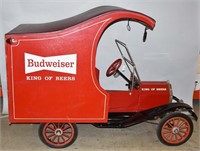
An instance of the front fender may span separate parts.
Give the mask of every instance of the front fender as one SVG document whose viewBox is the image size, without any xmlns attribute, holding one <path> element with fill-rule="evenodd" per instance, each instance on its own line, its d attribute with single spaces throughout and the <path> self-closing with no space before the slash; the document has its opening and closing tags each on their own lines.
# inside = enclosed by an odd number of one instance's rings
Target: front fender
<svg viewBox="0 0 200 151">
<path fill-rule="evenodd" d="M 167 113 L 168 112 L 173 112 L 178 110 L 183 111 L 188 111 L 195 120 L 197 121 L 198 119 L 197 115 L 191 110 L 193 109 L 190 105 L 183 103 L 171 103 L 166 105 L 160 106 L 158 107 L 144 112 L 147 116 L 147 117 L 151 119 L 156 116 L 161 116 Z"/>
</svg>

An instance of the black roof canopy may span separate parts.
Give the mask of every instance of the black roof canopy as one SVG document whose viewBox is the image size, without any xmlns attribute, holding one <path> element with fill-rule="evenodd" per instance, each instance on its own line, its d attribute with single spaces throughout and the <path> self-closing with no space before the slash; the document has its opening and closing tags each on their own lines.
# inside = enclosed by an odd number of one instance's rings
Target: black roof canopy
<svg viewBox="0 0 200 151">
<path fill-rule="evenodd" d="M 125 10 L 125 9 L 119 7 L 109 6 L 100 6 L 87 11 L 78 15 L 65 19 L 57 21 L 47 23 L 37 24 L 22 24 L 18 26 L 12 30 L 8 33 L 6 34 L 18 34 L 35 33 L 39 33 L 52 32 L 60 30 L 63 30 L 67 28 L 75 25 L 90 19 L 92 18 L 108 12 L 114 11 Z"/>
</svg>

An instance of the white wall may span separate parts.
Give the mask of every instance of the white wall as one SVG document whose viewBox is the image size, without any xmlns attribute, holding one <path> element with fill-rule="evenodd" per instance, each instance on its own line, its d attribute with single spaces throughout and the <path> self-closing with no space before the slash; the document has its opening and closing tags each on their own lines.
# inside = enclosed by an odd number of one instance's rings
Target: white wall
<svg viewBox="0 0 200 151">
<path fill-rule="evenodd" d="M 112 61 L 118 58 L 118 52 L 114 42 L 116 38 L 126 43 L 130 50 L 136 63 L 142 80 L 170 80 L 173 86 L 175 95 L 183 99 L 191 105 L 192 103 L 192 94 L 194 86 L 195 72 L 198 50 L 200 49 L 199 40 L 199 13 L 198 8 L 199 4 L 199 0 L 139 0 L 88 0 L 89 1 L 81 0 L 2 0 L 1 17 L 1 26 L 0 30 L 1 34 L 0 68 L 3 86 L 4 104 L 4 113 L 7 113 L 7 103 L 5 59 L 4 40 L 3 35 L 18 25 L 23 23 L 41 23 L 54 21 L 73 16 L 95 7 L 103 5 L 113 5 L 141 12 L 153 17 L 157 22 L 154 32 L 148 30 L 148 36 L 146 44 L 142 42 L 143 27 L 136 24 L 131 23 L 132 30 L 129 33 L 126 29 L 126 22 L 122 22 L 114 25 L 107 30 L 101 40 L 98 49 L 97 65 L 101 70 L 101 85 L 107 89 L 125 89 L 124 85 L 124 81 L 119 78 L 118 79 L 108 78 L 105 77 L 105 71 Z"/>
</svg>

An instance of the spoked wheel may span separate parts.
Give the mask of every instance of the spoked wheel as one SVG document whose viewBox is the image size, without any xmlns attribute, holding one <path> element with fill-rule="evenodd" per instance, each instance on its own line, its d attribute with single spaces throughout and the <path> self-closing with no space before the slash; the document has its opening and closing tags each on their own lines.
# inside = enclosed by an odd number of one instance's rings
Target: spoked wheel
<svg viewBox="0 0 200 151">
<path fill-rule="evenodd" d="M 191 136 L 193 132 L 193 125 L 192 121 L 187 115 L 180 113 L 173 113 L 168 115 L 162 119 L 158 126 L 157 133 L 157 135 L 160 141 L 164 144 L 171 146 L 177 146 L 182 144 L 186 142 Z"/>
<path fill-rule="evenodd" d="M 78 132 L 76 124 L 66 123 L 41 123 L 39 129 L 39 136 L 42 142 L 48 146 L 54 148 L 62 148 L 66 147 L 70 145 L 76 140 Z"/>
</svg>

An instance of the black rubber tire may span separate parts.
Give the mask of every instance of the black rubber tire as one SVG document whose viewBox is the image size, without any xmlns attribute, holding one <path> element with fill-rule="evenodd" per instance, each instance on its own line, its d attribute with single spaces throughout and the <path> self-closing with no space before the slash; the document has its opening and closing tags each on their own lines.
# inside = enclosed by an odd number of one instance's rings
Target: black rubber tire
<svg viewBox="0 0 200 151">
<path fill-rule="evenodd" d="M 67 142 L 69 143 L 63 145 L 59 145 L 59 146 L 55 144 L 54 146 L 54 144 L 50 144 L 45 138 L 44 134 L 43 133 L 44 129 L 47 124 L 52 124 L 50 123 L 41 123 L 39 127 L 38 134 L 39 132 L 39 137 L 42 142 L 49 147 L 54 148 L 64 148 L 69 146 L 73 144 L 75 141 L 78 135 L 78 130 L 76 124 L 70 123 L 66 123 L 70 125 L 70 128 L 74 129 L 73 130 L 73 135 L 70 141 L 71 142 Z M 59 123 L 55 123 L 53 124 L 57 124 Z M 50 138 L 49 141 L 51 141 Z"/>
<path fill-rule="evenodd" d="M 166 145 L 171 146 L 177 146 L 182 144 L 188 141 L 191 136 L 193 132 L 193 123 L 190 117 L 182 113 L 176 112 L 178 113 L 171 113 L 162 118 L 158 126 L 157 131 L 157 136 L 160 141 L 161 142 Z M 173 118 L 177 119 L 175 118 L 181 118 L 183 120 L 187 121 L 187 125 L 189 128 L 188 134 L 187 135 L 183 140 L 176 142 L 172 142 L 166 141 L 163 135 L 162 134 L 163 127 L 166 123 L 168 121 L 171 119 L 175 119 Z M 177 134 L 171 134 L 174 135 L 176 137 L 175 135 Z M 171 129 L 173 130 L 172 127 Z M 169 129 L 168 131 L 170 131 Z"/>
</svg>

